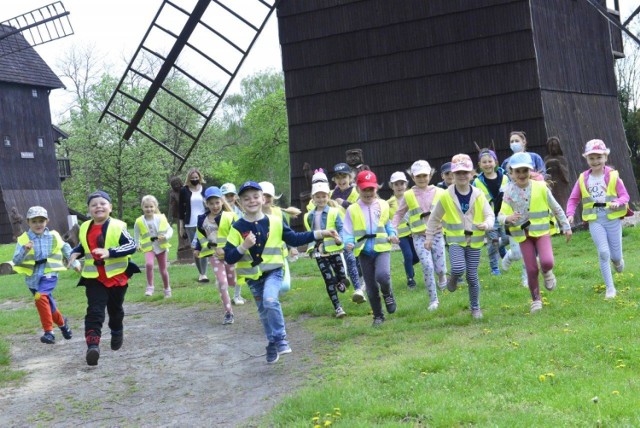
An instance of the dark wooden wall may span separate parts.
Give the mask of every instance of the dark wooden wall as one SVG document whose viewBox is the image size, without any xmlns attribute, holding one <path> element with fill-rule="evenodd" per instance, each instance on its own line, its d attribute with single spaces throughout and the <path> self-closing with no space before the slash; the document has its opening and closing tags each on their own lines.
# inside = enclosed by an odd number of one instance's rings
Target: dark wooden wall
<svg viewBox="0 0 640 428">
<path fill-rule="evenodd" d="M 602 103 L 593 100 L 589 116 L 598 116 L 601 122 L 617 115 L 617 127 L 620 122 L 620 113 L 611 103 L 613 63 L 607 58 L 591 69 L 581 62 L 568 74 L 565 62 L 571 58 L 566 51 L 579 51 L 584 43 L 591 51 L 579 55 L 580 59 L 597 58 L 592 51 L 603 49 L 602 55 L 612 55 L 606 21 L 596 23 L 607 28 L 602 34 L 590 30 L 599 16 L 595 10 L 587 11 L 588 2 L 557 0 L 407 0 L 399 1 L 377 0 L 281 0 L 278 13 L 288 111 L 293 204 L 306 186 L 302 173 L 303 162 L 309 162 L 314 167 L 329 167 L 344 160 L 345 149 L 363 148 L 365 160 L 384 183 L 395 170 L 405 170 L 416 159 L 426 159 L 437 168 L 457 152 L 474 153 L 473 141 L 483 146 L 494 140 L 501 159 L 509 155 L 508 135 L 511 130 L 526 130 L 530 150 L 544 155 L 547 136 L 560 135 L 559 120 L 549 121 L 547 115 L 557 111 L 573 118 L 564 120 L 564 124 L 579 123 L 565 132 L 574 138 L 570 151 L 585 141 L 587 131 L 575 131 L 585 120 L 565 98 L 579 104 L 579 98 L 593 94 L 608 98 Z M 582 36 L 572 48 L 554 47 L 553 27 L 546 28 L 545 19 L 557 9 L 559 13 L 553 17 L 558 27 L 573 7 L 580 8 L 578 17 L 570 15 L 571 34 Z M 618 138 L 619 130 L 602 131 L 602 138 L 614 144 L 605 137 Z"/>
<path fill-rule="evenodd" d="M 0 158 L 0 243 L 11 242 L 12 232 L 8 214 L 14 205 L 23 217 L 30 206 L 41 205 L 47 209 L 50 217 L 50 227 L 63 233 L 67 231 L 67 221 L 68 209 L 62 194 L 55 153 L 55 144 L 51 122 L 49 100 L 49 89 L 36 86 L 0 83 Z M 11 147 L 4 147 L 4 136 L 10 136 Z M 38 137 L 43 138 L 44 147 L 38 147 Z M 22 153 L 32 153 L 34 158 L 24 158 Z M 38 90 L 38 98 L 33 97 L 32 89 Z"/>
</svg>

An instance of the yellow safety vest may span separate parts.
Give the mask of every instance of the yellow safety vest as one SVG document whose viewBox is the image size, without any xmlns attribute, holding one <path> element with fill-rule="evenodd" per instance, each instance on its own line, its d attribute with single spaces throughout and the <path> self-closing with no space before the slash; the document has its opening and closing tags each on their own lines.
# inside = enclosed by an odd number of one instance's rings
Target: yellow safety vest
<svg viewBox="0 0 640 428">
<path fill-rule="evenodd" d="M 284 258 L 282 248 L 284 243 L 282 239 L 283 227 L 283 222 L 282 217 L 267 215 L 269 222 L 269 234 L 262 253 L 262 263 L 252 266 L 253 260 L 249 250 L 244 253 L 242 257 L 236 264 L 236 272 L 238 279 L 243 281 L 247 279 L 257 279 L 261 277 L 263 273 L 284 267 Z M 235 227 L 231 227 L 228 237 L 228 242 L 237 248 L 244 240 L 240 233 Z"/>
<path fill-rule="evenodd" d="M 356 188 L 357 187 L 352 186 L 351 188 L 351 192 L 347 198 L 346 200 L 352 204 L 353 204 L 357 202 L 359 198 L 359 194 Z M 346 209 L 340 205 L 338 208 L 340 211 L 342 217 L 344 217 L 345 213 L 346 213 Z M 330 191 L 329 197 L 331 200 L 335 189 L 334 189 Z"/>
<path fill-rule="evenodd" d="M 323 240 L 324 252 L 333 252 L 340 251 L 345 247 L 342 243 L 338 245 L 333 237 L 325 237 Z M 339 210 L 337 208 L 329 207 L 329 210 L 327 214 L 327 220 L 326 229 L 336 229 L 336 220 L 339 214 Z M 312 226 L 310 217 L 311 212 L 308 212 L 305 214 L 304 225 L 307 231 L 312 231 Z M 322 215 L 322 211 L 316 211 L 315 216 Z"/>
<path fill-rule="evenodd" d="M 489 190 L 485 183 L 478 177 L 472 183 L 473 186 L 483 191 L 484 194 L 493 209 L 494 203 L 494 199 L 491 195 Z M 502 188 L 508 184 L 509 180 L 507 174 L 505 173 L 502 178 L 500 188 Z"/>
<path fill-rule="evenodd" d="M 84 278 L 98 278 L 98 269 L 94 262 L 87 240 L 87 236 L 89 228 L 93 221 L 86 221 L 80 226 L 79 237 L 80 241 L 84 250 L 84 255 L 85 261 L 81 275 Z M 120 246 L 119 242 L 123 230 L 127 229 L 126 223 L 116 219 L 110 218 L 106 233 L 104 248 L 108 249 Z M 106 276 L 110 278 L 125 272 L 129 261 L 130 256 L 122 257 L 110 257 L 104 260 L 104 267 Z"/>
<path fill-rule="evenodd" d="M 484 245 L 484 241 L 485 231 L 479 230 L 476 225 L 485 221 L 483 213 L 483 209 L 486 199 L 482 193 L 474 200 L 473 206 L 468 209 L 473 209 L 473 223 L 471 231 L 465 230 L 461 214 L 449 191 L 446 191 L 440 198 L 439 202 L 442 206 L 444 210 L 444 215 L 442 219 L 443 231 L 446 241 L 450 245 L 458 245 L 463 247 L 480 248 Z"/>
<path fill-rule="evenodd" d="M 619 177 L 619 172 L 616 170 L 610 170 L 609 181 L 607 187 L 605 200 L 606 205 L 605 210 L 608 219 L 615 219 L 624 217 L 628 209 L 628 204 L 614 209 L 609 206 L 609 203 L 617 199 L 616 185 Z M 586 187 L 584 172 L 579 175 L 579 184 L 582 198 L 581 201 L 583 205 L 582 218 L 585 221 L 591 221 L 597 219 L 596 207 L 594 206 L 595 201 L 591 196 Z"/>
<path fill-rule="evenodd" d="M 399 238 L 411 235 L 411 231 L 408 221 L 403 221 L 398 224 L 397 234 Z M 398 201 L 395 195 L 387 200 L 389 206 L 390 212 L 390 218 L 393 218 L 398 208 Z"/>
<path fill-rule="evenodd" d="M 516 224 L 507 226 L 510 235 L 514 238 L 516 242 L 523 242 L 526 238 L 526 229 L 531 237 L 537 237 L 549 234 L 556 234 L 558 229 L 550 227 L 553 222 L 549 209 L 547 194 L 547 187 L 545 182 L 530 180 L 532 186 L 531 195 L 528 213 L 530 219 L 526 221 L 520 221 Z M 503 201 L 500 212 L 506 216 L 512 215 L 514 211 L 507 201 Z"/>
<path fill-rule="evenodd" d="M 368 236 L 366 230 L 366 223 L 364 218 L 364 214 L 359 204 L 351 204 L 349 208 L 350 216 L 353 228 L 353 233 L 356 241 L 353 251 L 355 256 L 358 256 L 364 247 L 367 239 L 374 236 Z M 374 247 L 372 248 L 378 253 L 390 251 L 392 247 L 389 241 L 389 236 L 386 231 L 385 225 L 389 220 L 389 207 L 386 201 L 378 199 L 381 209 L 381 213 L 375 235 Z"/>
<path fill-rule="evenodd" d="M 139 244 L 143 252 L 148 252 L 153 250 L 153 242 L 146 221 L 144 220 L 144 216 L 140 216 L 136 221 L 136 225 L 137 225 L 140 231 L 140 240 Z M 160 217 L 158 235 L 166 235 L 168 230 L 170 226 L 165 216 L 160 213 Z M 168 240 L 158 246 L 162 249 L 167 249 L 171 247 Z"/>
<path fill-rule="evenodd" d="M 426 213 L 423 212 L 417 200 L 415 193 L 413 189 L 410 189 L 405 192 L 405 202 L 407 203 L 409 216 L 409 226 L 413 234 L 423 233 L 426 229 L 426 225 L 423 220 L 424 216 L 429 215 L 430 211 Z M 445 192 L 445 190 L 437 187 L 435 187 L 435 193 L 432 202 L 432 210 Z"/>
<path fill-rule="evenodd" d="M 210 247 L 208 238 L 201 232 L 199 228 L 196 229 L 197 237 L 201 247 L 199 258 L 209 257 L 214 254 L 217 247 L 221 248 L 225 246 L 227 241 L 227 237 L 231 228 L 232 223 L 237 220 L 236 214 L 232 212 L 222 211 L 220 218 L 220 222 L 218 226 L 218 231 L 216 243 Z"/>
<path fill-rule="evenodd" d="M 64 242 L 58 232 L 52 230 L 48 232 L 53 236 L 52 247 L 45 262 L 44 273 L 54 272 L 66 270 L 63 261 L 62 249 Z M 29 276 L 33 275 L 34 269 L 36 264 L 34 248 L 32 248 L 26 255 L 22 262 L 20 264 L 13 266 L 13 270 L 17 273 Z M 26 231 L 17 238 L 17 243 L 23 246 L 27 244 L 30 240 L 30 239 Z"/>
</svg>

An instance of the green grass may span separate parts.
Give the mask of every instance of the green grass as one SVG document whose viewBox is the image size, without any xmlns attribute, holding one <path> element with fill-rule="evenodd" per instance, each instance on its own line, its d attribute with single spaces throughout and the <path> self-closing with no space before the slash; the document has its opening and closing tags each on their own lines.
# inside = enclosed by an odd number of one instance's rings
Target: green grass
<svg viewBox="0 0 640 428">
<path fill-rule="evenodd" d="M 311 426 L 331 421 L 334 426 L 364 427 L 379 426 L 640 426 L 640 340 L 638 336 L 638 259 L 640 228 L 624 229 L 625 273 L 614 275 L 619 298 L 605 302 L 603 281 L 599 271 L 596 250 L 587 232 L 576 233 L 568 246 L 561 236 L 553 239 L 558 287 L 554 292 L 543 292 L 545 308 L 534 316 L 529 314 L 530 293 L 520 286 L 520 265 L 515 262 L 510 271 L 497 278 L 490 276 L 485 250 L 480 268 L 481 302 L 485 318 L 474 322 L 469 315 L 467 288 L 442 295 L 439 311 L 427 312 L 428 299 L 420 273 L 416 291 L 407 290 L 399 252 L 392 253 L 392 269 L 398 309 L 379 330 L 371 327 L 372 318 L 368 304 L 356 305 L 348 301 L 349 291 L 340 297 L 349 316 L 337 321 L 314 261 L 302 258 L 292 265 L 293 289 L 282 298 L 285 315 L 290 319 L 301 319 L 314 338 L 314 365 L 303 388 L 285 398 L 261 423 L 276 426 Z M 171 266 L 174 299 L 169 302 L 154 296 L 151 304 L 200 305 L 218 298 L 214 287 L 195 284 L 193 266 Z M 40 334 L 36 310 L 31 303 L 22 309 L 0 311 L 0 334 L 2 338 L 17 331 Z M 85 298 L 72 273 L 64 273 L 56 294 L 63 310 L 79 320 L 85 311 Z M 2 278 L 0 301 L 32 301 L 21 278 L 15 275 Z M 10 369 L 7 341 L 0 340 L 0 386 L 20 380 L 21 374 Z M 144 276 L 135 277 L 127 301 L 143 301 Z M 2 245 L 0 255 L 11 257 L 13 246 L 8 254 Z M 290 337 L 294 352 L 297 338 Z"/>
</svg>

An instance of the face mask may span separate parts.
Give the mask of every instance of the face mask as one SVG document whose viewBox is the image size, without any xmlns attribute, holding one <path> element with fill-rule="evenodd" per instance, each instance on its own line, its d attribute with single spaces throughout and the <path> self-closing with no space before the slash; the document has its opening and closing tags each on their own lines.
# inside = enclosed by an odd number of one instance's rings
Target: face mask
<svg viewBox="0 0 640 428">
<path fill-rule="evenodd" d="M 518 153 L 523 151 L 523 145 L 520 143 L 511 143 L 510 146 L 511 150 L 515 153 Z"/>
<path fill-rule="evenodd" d="M 199 184 L 199 180 L 195 179 L 197 180 L 190 180 L 190 183 L 195 186 Z"/>
</svg>

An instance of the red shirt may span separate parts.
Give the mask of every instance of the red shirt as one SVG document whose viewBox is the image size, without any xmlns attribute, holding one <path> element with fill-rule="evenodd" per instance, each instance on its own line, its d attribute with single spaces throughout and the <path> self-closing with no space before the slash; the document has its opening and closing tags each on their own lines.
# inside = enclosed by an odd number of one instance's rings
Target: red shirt
<svg viewBox="0 0 640 428">
<path fill-rule="evenodd" d="M 107 277 L 104 266 L 96 266 L 98 271 L 98 276 L 97 280 L 100 282 L 106 287 L 122 286 L 127 285 L 128 278 L 125 273 L 118 274 L 110 278 Z M 92 251 L 97 248 L 102 248 L 104 244 L 102 246 L 98 245 L 98 238 L 102 236 L 102 232 L 103 224 L 92 224 L 87 234 L 87 241 L 90 251 Z M 103 242 L 104 239 L 100 238 Z"/>
</svg>

